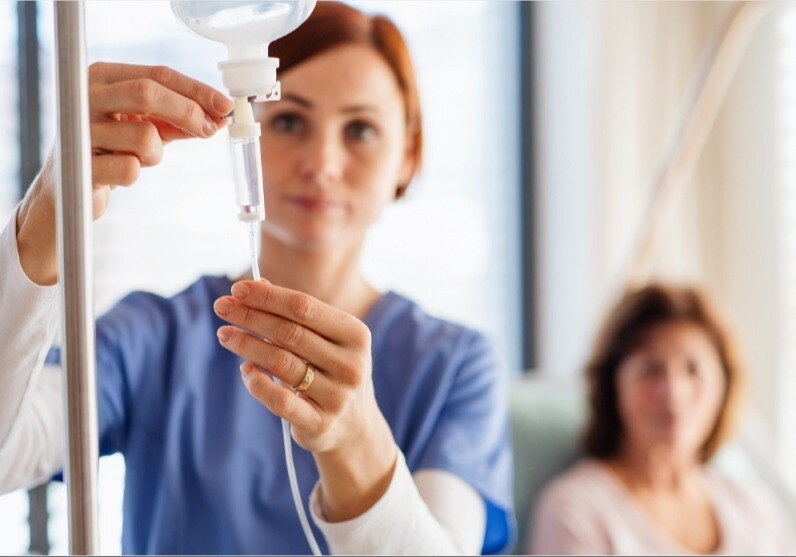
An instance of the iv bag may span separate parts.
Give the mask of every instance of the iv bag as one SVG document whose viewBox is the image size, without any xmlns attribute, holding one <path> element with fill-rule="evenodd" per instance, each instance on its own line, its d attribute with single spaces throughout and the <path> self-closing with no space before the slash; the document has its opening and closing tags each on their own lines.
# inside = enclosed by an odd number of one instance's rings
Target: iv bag
<svg viewBox="0 0 796 557">
<path fill-rule="evenodd" d="M 172 0 L 172 8 L 175 14 L 190 30 L 203 37 L 225 44 L 230 50 L 230 59 L 243 57 L 234 55 L 232 51 L 254 52 L 252 48 L 264 46 L 266 50 L 259 52 L 267 57 L 267 45 L 294 30 L 307 19 L 316 4 L 315 0 L 269 0 L 263 1 L 241 0 Z"/>
<path fill-rule="evenodd" d="M 268 44 L 292 32 L 307 19 L 315 6 L 316 0 L 172 0 L 171 4 L 174 14 L 188 29 L 205 38 L 222 43 L 228 48 L 229 59 L 219 63 L 223 82 L 233 97 L 255 97 L 258 101 L 279 99 L 280 93 L 276 72 L 279 60 L 268 56 Z"/>
</svg>

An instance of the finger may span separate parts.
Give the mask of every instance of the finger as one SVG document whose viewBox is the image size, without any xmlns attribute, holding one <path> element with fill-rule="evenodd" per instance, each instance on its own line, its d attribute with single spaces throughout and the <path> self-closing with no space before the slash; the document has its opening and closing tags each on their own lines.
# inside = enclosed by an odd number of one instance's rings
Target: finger
<svg viewBox="0 0 796 557">
<path fill-rule="evenodd" d="M 277 286 L 265 281 L 249 281 L 236 282 L 232 288 L 232 293 L 235 298 L 247 306 L 277 315 L 299 324 L 340 345 L 364 345 L 370 342 L 369 332 L 364 324 L 353 316 L 304 293 Z"/>
<path fill-rule="evenodd" d="M 178 140 L 190 139 L 196 137 L 176 127 L 169 123 L 156 117 L 150 116 L 146 120 L 156 127 L 164 144 L 167 144 L 173 141 Z M 227 118 L 214 119 L 214 121 L 220 130 L 226 128 L 229 122 Z"/>
<path fill-rule="evenodd" d="M 250 363 L 241 365 L 241 372 L 244 383 L 250 394 L 259 401 L 274 414 L 289 421 L 296 428 L 307 431 L 318 431 L 322 423 L 322 417 L 319 409 L 312 404 L 312 402 L 303 397 L 296 396 L 289 388 L 278 385 L 265 373 Z"/>
<path fill-rule="evenodd" d="M 303 380 L 308 370 L 308 364 L 293 354 L 234 327 L 224 326 L 219 329 L 218 333 L 219 341 L 224 348 L 238 355 L 247 361 L 254 363 L 257 367 L 280 380 L 286 386 L 296 388 Z M 330 379 L 321 371 L 315 368 L 316 372 L 310 385 L 301 395 L 307 397 L 320 407 L 329 411 L 336 412 L 341 410 L 344 404 L 345 396 L 342 389 L 334 385 Z"/>
<path fill-rule="evenodd" d="M 103 186 L 128 186 L 134 184 L 139 175 L 141 166 L 140 160 L 136 156 L 127 154 L 106 154 L 92 156 L 92 184 L 94 188 L 99 188 Z"/>
<path fill-rule="evenodd" d="M 135 79 L 130 81 L 101 85 L 93 85 L 89 89 L 90 110 L 95 117 L 109 117 L 119 113 L 157 117 L 197 137 L 210 137 L 218 130 L 218 126 L 197 102 L 170 89 L 151 79 Z"/>
<path fill-rule="evenodd" d="M 105 150 L 118 154 L 131 154 L 136 156 L 144 167 L 157 165 L 162 159 L 163 151 L 163 143 L 157 128 L 151 123 L 142 121 L 138 122 L 133 121 L 129 122 L 102 121 L 90 123 L 92 148 Z"/>
<path fill-rule="evenodd" d="M 91 65 L 89 69 L 89 74 L 92 82 L 108 84 L 119 82 L 126 82 L 132 79 L 149 79 L 157 82 L 183 96 L 193 100 L 200 105 L 205 112 L 211 116 L 219 118 L 224 117 L 233 109 L 234 105 L 224 94 L 213 88 L 165 66 L 148 66 L 99 62 Z"/>
<path fill-rule="evenodd" d="M 307 364 L 301 359 L 292 353 L 282 348 L 269 343 L 244 331 L 231 326 L 222 326 L 218 331 L 219 342 L 227 349 L 247 360 L 255 363 L 261 368 L 283 381 L 286 385 L 297 386 L 304 378 Z"/>
<path fill-rule="evenodd" d="M 226 321 L 250 332 L 260 338 L 265 339 L 324 370 L 332 370 L 345 367 L 343 350 L 311 330 L 282 317 L 249 307 L 232 297 L 228 296 L 217 299 L 213 307 L 217 315 Z"/>
</svg>

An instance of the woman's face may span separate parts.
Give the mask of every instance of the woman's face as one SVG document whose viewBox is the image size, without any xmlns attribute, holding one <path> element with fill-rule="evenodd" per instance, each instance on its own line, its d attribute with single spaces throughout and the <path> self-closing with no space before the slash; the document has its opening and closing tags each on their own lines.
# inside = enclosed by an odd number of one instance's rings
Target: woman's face
<svg viewBox="0 0 796 557">
<path fill-rule="evenodd" d="M 383 208 L 395 197 L 398 184 L 408 181 L 414 164 L 408 139 L 403 99 L 393 72 L 382 57 L 372 48 L 362 45 L 344 45 L 314 56 L 281 75 L 282 101 L 265 104 L 257 115 L 263 126 L 261 139 L 266 215 L 265 232 L 298 249 L 317 251 L 360 243 L 367 229 L 379 216 Z"/>
<path fill-rule="evenodd" d="M 617 387 L 619 414 L 623 425 L 626 444 L 643 453 L 678 458 L 695 459 L 716 422 L 726 388 L 726 381 L 720 358 L 710 338 L 701 327 L 693 323 L 677 322 L 655 326 L 638 349 L 625 358 L 620 364 L 617 377 Z"/>
</svg>

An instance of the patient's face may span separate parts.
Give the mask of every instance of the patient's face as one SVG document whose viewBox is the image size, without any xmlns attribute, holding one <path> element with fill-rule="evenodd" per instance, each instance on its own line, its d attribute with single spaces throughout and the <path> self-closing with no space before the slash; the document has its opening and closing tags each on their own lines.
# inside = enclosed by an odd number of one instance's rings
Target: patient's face
<svg viewBox="0 0 796 557">
<path fill-rule="evenodd" d="M 625 444 L 637 451 L 678 458 L 698 458 L 698 453 L 714 426 L 724 397 L 726 381 L 719 355 L 707 333 L 698 325 L 686 321 L 659 325 L 653 328 L 636 351 L 627 356 L 620 364 L 617 377 L 618 407 L 625 433 Z"/>
</svg>

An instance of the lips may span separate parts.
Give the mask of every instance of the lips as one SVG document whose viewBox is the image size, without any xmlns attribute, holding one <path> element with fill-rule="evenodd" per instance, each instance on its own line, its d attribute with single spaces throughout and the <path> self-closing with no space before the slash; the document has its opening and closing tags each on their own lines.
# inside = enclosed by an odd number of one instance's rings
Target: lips
<svg viewBox="0 0 796 557">
<path fill-rule="evenodd" d="M 658 415 L 656 420 L 658 425 L 663 428 L 670 429 L 678 426 L 682 424 L 683 420 L 683 415 L 670 412 L 665 412 Z"/>
<path fill-rule="evenodd" d="M 343 205 L 341 202 L 335 201 L 329 199 L 305 196 L 289 196 L 286 200 L 303 211 L 319 213 L 342 209 Z"/>
</svg>

